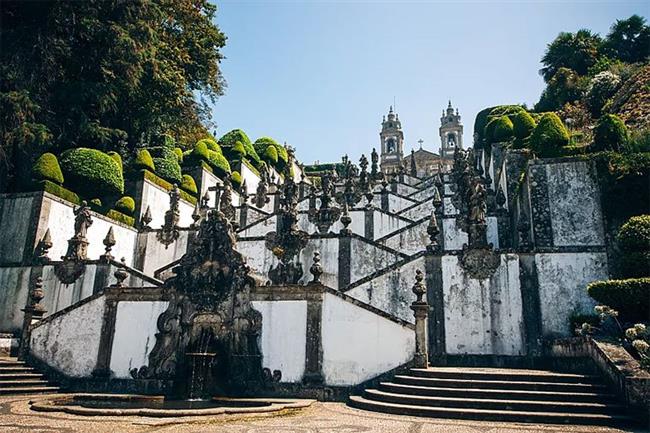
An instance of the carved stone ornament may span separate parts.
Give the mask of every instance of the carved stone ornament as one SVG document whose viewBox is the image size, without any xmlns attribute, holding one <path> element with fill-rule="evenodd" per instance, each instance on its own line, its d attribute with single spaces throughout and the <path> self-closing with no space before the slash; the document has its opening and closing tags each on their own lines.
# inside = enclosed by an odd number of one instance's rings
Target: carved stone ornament
<svg viewBox="0 0 650 433">
<path fill-rule="evenodd" d="M 463 268 L 472 279 L 483 280 L 491 277 L 500 265 L 500 255 L 487 246 L 483 248 L 464 248 L 460 256 L 460 263 Z"/>
<path fill-rule="evenodd" d="M 89 243 L 86 238 L 87 230 L 93 222 L 90 208 L 86 201 L 82 201 L 81 205 L 74 209 L 75 220 L 74 225 L 75 233 L 72 238 L 68 240 L 68 248 L 66 253 L 62 258 L 63 262 L 55 266 L 54 270 L 57 277 L 63 284 L 72 284 L 85 272 L 85 264 L 84 262 L 87 258 L 87 248 Z"/>
<path fill-rule="evenodd" d="M 196 377 L 200 379 L 201 394 L 210 395 L 231 391 L 253 390 L 262 380 L 261 354 L 259 348 L 262 315 L 252 307 L 250 299 L 255 280 L 251 277 L 243 256 L 235 250 L 236 239 L 230 221 L 219 210 L 212 210 L 201 223 L 193 248 L 181 258 L 179 265 L 173 269 L 175 276 L 165 281 L 165 287 L 170 293 L 169 306 L 158 318 L 155 346 L 149 356 L 149 365 L 130 371 L 134 378 L 174 379 L 176 394 L 183 396 L 194 395 L 193 387 Z M 200 373 L 194 369 L 200 367 Z"/>
<path fill-rule="evenodd" d="M 178 228 L 178 224 L 180 217 L 179 203 L 180 197 L 180 192 L 177 185 L 175 184 L 169 193 L 170 201 L 170 207 L 168 211 L 166 211 L 164 218 L 164 223 L 160 231 L 157 232 L 157 238 L 166 248 L 178 239 L 180 235 Z"/>
<path fill-rule="evenodd" d="M 36 249 L 36 262 L 40 264 L 45 264 L 50 262 L 49 254 L 49 250 L 51 249 L 53 245 L 49 227 L 39 242 Z"/>
<path fill-rule="evenodd" d="M 330 175 L 326 174 L 321 177 L 322 194 L 320 198 L 320 206 L 318 209 L 314 208 L 310 208 L 308 212 L 308 220 L 317 226 L 319 233 L 327 233 L 332 225 L 339 219 L 341 212 L 340 208 L 331 204 L 332 200 L 332 195 L 334 187 Z"/>
</svg>

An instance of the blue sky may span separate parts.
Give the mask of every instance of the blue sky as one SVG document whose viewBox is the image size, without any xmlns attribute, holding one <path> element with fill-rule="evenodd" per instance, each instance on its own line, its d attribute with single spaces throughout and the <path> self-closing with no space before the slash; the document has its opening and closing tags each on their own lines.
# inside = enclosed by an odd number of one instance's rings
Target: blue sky
<svg viewBox="0 0 650 433">
<path fill-rule="evenodd" d="M 463 117 L 465 147 L 471 145 L 472 127 L 476 113 L 487 106 L 505 103 L 526 103 L 532 107 L 545 85 L 537 72 L 546 46 L 560 32 L 588 28 L 605 36 L 615 19 L 624 19 L 635 13 L 648 17 L 650 7 L 648 2 L 609 1 L 589 2 L 541 1 L 462 2 L 314 1 L 218 1 L 217 23 L 228 37 L 222 69 L 228 87 L 212 108 L 218 136 L 234 128 L 242 128 L 254 140 L 261 136 L 269 136 L 296 147 L 298 159 L 305 163 L 338 161 L 345 152 L 355 159 L 378 145 L 381 119 L 395 99 L 398 113 L 403 126 L 407 153 L 422 138 L 426 149 L 437 151 L 439 147 L 438 130 L 441 112 L 450 98 Z"/>
</svg>

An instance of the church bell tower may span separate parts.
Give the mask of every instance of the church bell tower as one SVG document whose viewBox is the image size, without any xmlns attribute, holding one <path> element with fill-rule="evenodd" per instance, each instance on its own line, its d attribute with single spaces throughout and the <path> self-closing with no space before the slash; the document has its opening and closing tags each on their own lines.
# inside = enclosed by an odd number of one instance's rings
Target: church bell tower
<svg viewBox="0 0 650 433">
<path fill-rule="evenodd" d="M 396 172 L 400 165 L 403 158 L 403 153 L 404 137 L 399 117 L 393 112 L 393 108 L 391 105 L 388 115 L 383 117 L 382 124 L 382 129 L 380 133 L 381 149 L 381 168 L 384 173 Z"/>
<path fill-rule="evenodd" d="M 453 108 L 450 100 L 447 109 L 442 111 L 441 124 L 439 130 L 441 145 L 441 149 L 440 154 L 442 158 L 452 158 L 456 147 L 463 149 L 462 141 L 463 127 L 458 110 Z"/>
</svg>

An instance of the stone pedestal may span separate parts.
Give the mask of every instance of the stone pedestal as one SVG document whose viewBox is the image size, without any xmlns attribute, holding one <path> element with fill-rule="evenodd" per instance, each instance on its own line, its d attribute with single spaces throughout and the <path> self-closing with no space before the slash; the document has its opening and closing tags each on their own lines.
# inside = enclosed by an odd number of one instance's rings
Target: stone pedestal
<svg viewBox="0 0 650 433">
<path fill-rule="evenodd" d="M 419 368 L 425 368 L 428 366 L 427 339 L 427 328 L 428 304 L 422 301 L 417 303 L 417 301 L 412 303 L 410 308 L 414 311 L 415 321 L 415 344 L 414 367 Z"/>
</svg>

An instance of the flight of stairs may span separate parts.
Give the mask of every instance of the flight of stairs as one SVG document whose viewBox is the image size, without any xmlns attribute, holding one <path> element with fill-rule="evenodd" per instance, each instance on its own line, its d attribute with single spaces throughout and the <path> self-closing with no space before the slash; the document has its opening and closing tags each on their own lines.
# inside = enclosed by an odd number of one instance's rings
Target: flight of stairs
<svg viewBox="0 0 650 433">
<path fill-rule="evenodd" d="M 44 375 L 39 373 L 35 370 L 16 358 L 0 357 L 0 395 L 34 394 L 53 393 L 58 392 L 59 388 L 45 379 Z"/>
<path fill-rule="evenodd" d="M 494 421 L 528 422 L 560 424 L 625 425 L 634 423 L 634 419 L 627 415 L 625 407 L 617 402 L 617 398 L 597 376 L 557 373 L 541 370 L 478 368 L 431 367 L 426 369 L 411 369 L 408 374 L 395 376 L 392 382 L 381 382 L 377 389 L 366 389 L 362 396 L 351 396 L 348 404 L 357 408 L 387 413 L 438 418 L 449 418 Z"/>
</svg>

